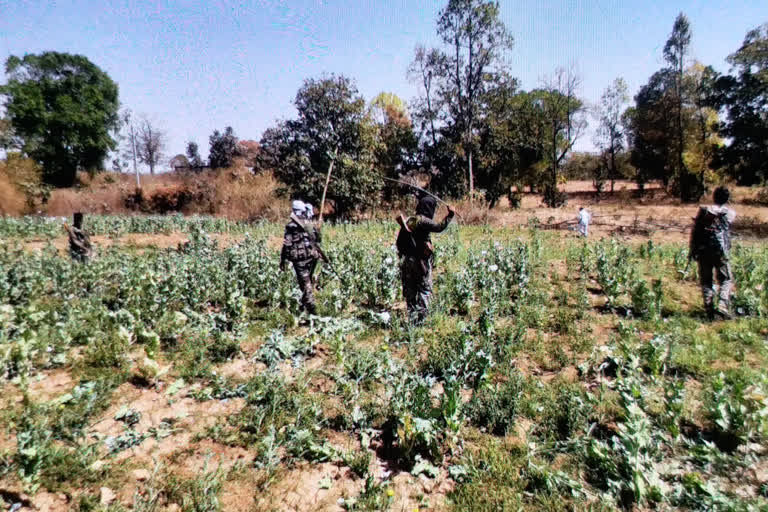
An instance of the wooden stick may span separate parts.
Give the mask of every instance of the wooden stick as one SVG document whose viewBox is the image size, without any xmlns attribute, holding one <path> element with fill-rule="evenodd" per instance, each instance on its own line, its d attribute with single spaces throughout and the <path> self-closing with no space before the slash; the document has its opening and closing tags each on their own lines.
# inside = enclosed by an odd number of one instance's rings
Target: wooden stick
<svg viewBox="0 0 768 512">
<path fill-rule="evenodd" d="M 329 166 L 324 187 L 320 208 L 319 223 L 321 225 L 323 221 L 324 205 L 331 175 L 337 156 L 338 150 L 339 145 L 337 144 L 334 150 L 334 153 Z"/>
</svg>

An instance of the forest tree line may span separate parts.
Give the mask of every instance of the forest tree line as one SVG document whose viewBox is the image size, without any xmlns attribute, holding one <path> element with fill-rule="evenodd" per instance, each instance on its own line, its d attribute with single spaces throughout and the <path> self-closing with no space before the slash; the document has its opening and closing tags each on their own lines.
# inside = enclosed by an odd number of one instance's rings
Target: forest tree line
<svg viewBox="0 0 768 512">
<path fill-rule="evenodd" d="M 333 164 L 333 178 L 327 194 L 341 216 L 399 195 L 403 189 L 381 178 L 426 180 L 436 193 L 485 201 L 492 207 L 505 195 L 516 205 L 524 188 L 541 192 L 547 206 L 563 205 L 566 195 L 557 188 L 569 175 L 591 178 L 598 194 L 614 189 L 616 179 L 634 179 L 641 192 L 648 182 L 657 182 L 683 201 L 697 201 L 711 185 L 729 179 L 745 185 L 765 184 L 768 173 L 768 23 L 747 32 L 742 45 L 727 58 L 731 71 L 725 75 L 691 57 L 692 28 L 684 13 L 678 15 L 663 49 L 665 66 L 654 73 L 631 100 L 626 83 L 619 76 L 605 89 L 598 102 L 591 106 L 581 95 L 581 78 L 573 68 L 557 68 L 532 90 L 523 90 L 508 60 L 515 41 L 501 20 L 498 3 L 479 0 L 449 0 L 435 22 L 441 44 L 433 49 L 418 45 L 407 73 L 420 91 L 409 103 L 387 91 L 366 102 L 350 77 L 332 74 L 304 80 L 295 97 L 296 117 L 280 120 L 263 133 L 258 143 L 241 144 L 230 126 L 211 135 L 208 162 L 201 159 L 197 143 L 190 141 L 184 153 L 172 158 L 173 166 L 190 170 L 228 167 L 236 156 L 246 154 L 255 172 L 273 171 L 288 193 L 319 203 L 328 169 Z M 168 160 L 166 134 L 146 116 L 133 117 L 129 110 L 120 108 L 117 83 L 84 56 L 47 52 L 39 55 L 11 56 L 6 61 L 7 84 L 1 86 L 0 145 L 7 155 L 31 159 L 39 166 L 43 182 L 50 186 L 72 186 L 78 170 L 100 170 L 109 159 L 114 170 L 131 171 L 143 163 L 151 170 Z M 573 154 L 574 144 L 584 136 L 589 121 L 594 123 L 595 154 Z"/>
</svg>

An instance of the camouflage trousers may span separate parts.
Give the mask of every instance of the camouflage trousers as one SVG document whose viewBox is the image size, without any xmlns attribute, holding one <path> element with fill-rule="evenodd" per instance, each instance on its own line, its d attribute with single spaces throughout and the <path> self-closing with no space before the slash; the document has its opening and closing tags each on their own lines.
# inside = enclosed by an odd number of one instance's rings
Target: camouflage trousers
<svg viewBox="0 0 768 512">
<path fill-rule="evenodd" d="M 730 297 L 733 286 L 733 279 L 729 261 L 725 258 L 719 255 L 700 255 L 698 259 L 699 278 L 705 307 L 709 313 L 714 312 L 715 308 L 714 300 L 715 292 L 713 278 L 713 270 L 719 287 L 719 302 L 716 309 L 727 313 L 730 302 Z"/>
<path fill-rule="evenodd" d="M 80 263 L 84 263 L 88 261 L 91 255 L 87 252 L 84 252 L 76 248 L 69 248 L 69 252 L 71 259 Z"/>
<path fill-rule="evenodd" d="M 428 310 L 432 292 L 431 261 L 410 256 L 406 256 L 401 263 L 401 278 L 403 290 L 403 295 L 405 299 L 409 316 L 412 322 L 419 324 L 425 320 Z"/>
<path fill-rule="evenodd" d="M 302 308 L 311 314 L 316 314 L 316 309 L 314 295 L 314 282 L 313 273 L 317 263 L 317 259 L 311 259 L 293 262 L 294 269 L 296 274 L 298 284 L 302 294 L 301 302 Z"/>
</svg>

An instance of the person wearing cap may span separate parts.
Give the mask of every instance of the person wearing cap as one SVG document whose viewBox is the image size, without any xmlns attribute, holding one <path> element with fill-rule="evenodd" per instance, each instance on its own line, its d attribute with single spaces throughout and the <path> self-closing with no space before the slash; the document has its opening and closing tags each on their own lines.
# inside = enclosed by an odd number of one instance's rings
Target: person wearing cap
<svg viewBox="0 0 768 512">
<path fill-rule="evenodd" d="M 730 198 L 730 191 L 724 187 L 717 187 L 713 193 L 714 205 L 701 206 L 695 219 L 691 235 L 689 247 L 689 258 L 698 262 L 700 284 L 705 307 L 708 318 L 712 321 L 716 317 L 723 319 L 732 318 L 729 309 L 731 291 L 733 287 L 733 278 L 729 261 L 729 252 L 731 247 L 730 228 L 736 216 L 735 212 L 726 206 Z M 718 303 L 715 306 L 715 292 L 713 280 L 713 270 L 719 286 Z"/>
<path fill-rule="evenodd" d="M 73 227 L 65 227 L 68 233 L 69 243 L 69 252 L 72 259 L 79 262 L 83 263 L 89 260 L 92 254 L 92 247 L 89 234 L 83 228 L 83 215 L 80 211 L 73 214 Z"/>
<path fill-rule="evenodd" d="M 306 231 L 310 233 L 317 247 L 322 243 L 320 228 L 318 223 L 314 221 L 314 209 L 311 203 L 305 202 L 305 210 L 303 218 L 305 220 L 304 225 Z M 314 290 L 315 284 L 315 272 L 318 261 L 318 259 L 314 259 L 310 265 L 310 271 L 311 283 Z"/>
<path fill-rule="evenodd" d="M 313 229 L 304 225 L 302 219 L 306 213 L 306 206 L 301 200 L 293 200 L 292 205 L 292 213 L 290 222 L 285 226 L 284 241 L 281 253 L 280 270 L 284 272 L 286 261 L 290 261 L 293 265 L 302 294 L 301 303 L 302 308 L 309 314 L 315 314 L 316 310 L 313 287 L 312 272 L 316 265 L 320 255 L 316 249 Z"/>
<path fill-rule="evenodd" d="M 396 245 L 401 259 L 401 278 L 403 293 L 411 322 L 418 325 L 423 323 L 427 315 L 432 292 L 433 247 L 431 241 L 431 233 L 438 233 L 444 231 L 451 221 L 455 213 L 452 207 L 448 205 L 448 212 L 445 218 L 438 224 L 433 219 L 438 204 L 433 197 L 426 195 L 420 198 L 414 216 L 408 218 L 401 226 Z"/>
</svg>

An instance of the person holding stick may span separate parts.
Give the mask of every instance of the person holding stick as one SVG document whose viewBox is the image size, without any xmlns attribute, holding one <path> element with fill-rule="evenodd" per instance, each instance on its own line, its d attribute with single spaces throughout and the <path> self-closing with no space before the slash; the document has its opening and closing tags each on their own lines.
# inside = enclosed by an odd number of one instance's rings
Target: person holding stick
<svg viewBox="0 0 768 512">
<path fill-rule="evenodd" d="M 409 316 L 412 323 L 419 325 L 423 323 L 427 315 L 432 292 L 433 247 L 431 241 L 431 233 L 438 233 L 445 230 L 455 215 L 455 211 L 450 205 L 446 205 L 448 209 L 447 215 L 439 224 L 433 220 L 438 201 L 433 196 L 424 194 L 419 201 L 414 215 L 406 220 L 401 214 L 397 219 L 400 226 L 396 244 L 401 260 L 401 282 Z"/>
<path fill-rule="evenodd" d="M 64 224 L 65 230 L 67 231 L 69 240 L 69 252 L 72 259 L 77 262 L 84 263 L 88 261 L 92 254 L 92 247 L 89 235 L 83 228 L 83 215 L 80 211 L 73 214 L 73 227 Z"/>
<path fill-rule="evenodd" d="M 293 264 L 299 286 L 302 292 L 301 303 L 302 308 L 309 314 L 315 315 L 316 309 L 314 296 L 312 271 L 315 267 L 320 256 L 317 246 L 317 231 L 304 225 L 303 218 L 306 213 L 305 204 L 299 200 L 293 200 L 292 205 L 292 212 L 290 221 L 285 227 L 283 247 L 281 251 L 280 270 L 284 272 L 286 260 Z"/>
</svg>

